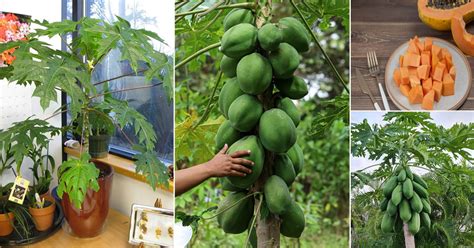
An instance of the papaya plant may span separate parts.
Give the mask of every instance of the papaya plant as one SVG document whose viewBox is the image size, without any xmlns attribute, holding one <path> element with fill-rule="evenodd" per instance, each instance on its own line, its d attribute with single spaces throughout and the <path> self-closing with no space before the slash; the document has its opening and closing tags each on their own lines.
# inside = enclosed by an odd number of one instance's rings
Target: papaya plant
<svg viewBox="0 0 474 248">
<path fill-rule="evenodd" d="M 10 145 L 19 173 L 24 158 L 27 154 L 28 149 L 36 144 L 45 144 L 51 136 L 62 134 L 73 129 L 72 124 L 81 122 L 81 158 L 77 159 L 70 158 L 61 165 L 58 170 L 59 181 L 58 194 L 68 193 L 75 206 L 79 208 L 88 189 L 98 190 L 99 171 L 90 160 L 88 139 L 92 131 L 89 115 L 94 114 L 94 118 L 101 118 L 106 122 L 112 122 L 120 130 L 127 126 L 132 126 L 138 140 L 138 144 L 130 144 L 139 152 L 135 157 L 136 172 L 144 175 L 149 183 L 154 189 L 160 185 L 167 186 L 169 178 L 167 168 L 158 158 L 154 148 L 157 138 L 152 126 L 142 114 L 129 106 L 127 102 L 113 97 L 114 93 L 160 86 L 164 88 L 170 102 L 173 95 L 171 58 L 153 48 L 152 40 L 165 43 L 156 33 L 143 29 L 133 29 L 129 22 L 119 17 L 114 23 L 107 23 L 102 20 L 85 17 L 78 21 L 64 20 L 60 22 L 32 21 L 40 27 L 28 34 L 28 39 L 0 44 L 0 52 L 14 48 L 15 59 L 10 66 L 0 68 L 0 79 L 6 79 L 11 84 L 36 86 L 32 95 L 39 98 L 41 107 L 46 109 L 56 102 L 60 93 L 66 93 L 70 102 L 61 106 L 49 117 L 43 120 L 32 117 L 13 125 L 0 133 L 0 151 Z M 97 82 L 92 79 L 95 69 L 112 50 L 120 51 L 122 60 L 130 65 L 132 73 Z M 148 85 L 139 87 L 110 91 L 107 85 L 114 84 L 114 80 L 132 75 L 143 75 Z M 52 126 L 46 121 L 67 111 L 71 117 L 71 123 L 64 127 L 58 128 Z M 56 49 L 42 39 L 58 37 L 68 46 L 67 51 Z M 105 114 L 104 109 L 114 114 Z"/>
<path fill-rule="evenodd" d="M 443 177 L 453 185 L 461 174 L 445 173 L 457 167 L 459 163 L 466 164 L 472 168 L 473 159 L 472 155 L 474 135 L 473 124 L 456 124 L 449 128 L 436 125 L 428 113 L 406 112 L 408 113 L 385 113 L 383 120 L 387 123 L 370 125 L 366 119 L 352 126 L 352 154 L 356 157 L 365 157 L 371 160 L 382 161 L 378 164 L 372 165 L 353 173 L 353 188 L 358 189 L 366 185 L 372 188 L 375 192 L 354 192 L 356 201 L 359 195 L 371 194 L 373 203 L 372 205 L 378 205 L 380 213 L 376 213 L 376 223 L 377 229 L 389 234 L 393 234 L 391 242 L 394 246 L 400 245 L 400 237 L 404 238 L 405 247 L 415 247 L 415 238 L 419 232 L 424 234 L 431 233 L 439 225 L 437 221 L 440 215 L 450 218 L 444 209 L 438 210 L 437 207 L 442 204 L 430 195 L 432 191 L 436 192 L 437 185 L 428 183 L 419 175 L 411 170 L 424 170 L 439 177 Z M 370 168 L 376 168 L 373 172 L 367 173 L 363 171 Z M 473 180 L 471 168 L 470 177 L 465 183 Z M 457 170 L 464 170 L 461 164 Z M 354 227 L 356 231 L 364 228 Z M 427 240 L 422 240 L 421 247 Z"/>
</svg>

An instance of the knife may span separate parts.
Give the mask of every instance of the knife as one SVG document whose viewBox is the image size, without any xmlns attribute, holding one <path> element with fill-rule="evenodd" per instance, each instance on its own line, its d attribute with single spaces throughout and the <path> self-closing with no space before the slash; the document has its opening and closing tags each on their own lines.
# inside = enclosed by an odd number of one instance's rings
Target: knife
<svg viewBox="0 0 474 248">
<path fill-rule="evenodd" d="M 369 96 L 374 106 L 377 111 L 381 111 L 381 109 L 377 102 L 375 100 L 372 94 L 369 89 L 368 85 L 359 69 L 357 67 L 356 69 L 356 76 L 359 83 L 359 87 L 360 87 L 363 93 Z"/>
</svg>

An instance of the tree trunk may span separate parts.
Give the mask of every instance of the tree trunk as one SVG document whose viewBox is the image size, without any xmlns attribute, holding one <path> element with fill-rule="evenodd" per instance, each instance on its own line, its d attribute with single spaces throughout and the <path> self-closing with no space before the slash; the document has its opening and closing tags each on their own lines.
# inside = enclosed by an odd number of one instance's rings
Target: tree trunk
<svg viewBox="0 0 474 248">
<path fill-rule="evenodd" d="M 408 229 L 408 225 L 405 223 L 403 223 L 403 227 L 405 242 L 405 248 L 415 248 L 415 242 L 414 235 L 411 234 Z"/>
</svg>

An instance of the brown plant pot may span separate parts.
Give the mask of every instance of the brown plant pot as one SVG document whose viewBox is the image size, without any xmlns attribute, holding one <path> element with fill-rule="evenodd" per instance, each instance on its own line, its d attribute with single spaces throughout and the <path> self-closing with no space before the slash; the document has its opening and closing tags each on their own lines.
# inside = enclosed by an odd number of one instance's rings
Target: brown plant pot
<svg viewBox="0 0 474 248">
<path fill-rule="evenodd" d="M 54 213 L 56 206 L 55 202 L 50 200 L 46 198 L 50 205 L 44 208 L 34 208 L 30 207 L 29 212 L 31 215 L 36 228 L 39 231 L 43 231 L 47 230 L 52 226 L 54 218 Z"/>
<path fill-rule="evenodd" d="M 6 214 L 0 214 L 0 236 L 5 236 L 9 235 L 13 232 L 13 228 L 12 223 L 13 223 L 14 215 L 12 212 L 10 212 Z"/>
<path fill-rule="evenodd" d="M 77 209 L 71 202 L 67 193 L 65 193 L 62 198 L 61 204 L 63 208 L 65 217 L 74 234 L 81 238 L 85 238 L 94 237 L 100 234 L 102 230 L 109 211 L 109 202 L 111 191 L 113 175 L 113 171 L 112 167 L 104 163 L 97 161 L 93 161 L 98 169 L 101 171 L 98 181 L 100 189 L 95 193 L 92 189 L 88 189 L 84 201 L 81 206 L 81 209 Z"/>
</svg>

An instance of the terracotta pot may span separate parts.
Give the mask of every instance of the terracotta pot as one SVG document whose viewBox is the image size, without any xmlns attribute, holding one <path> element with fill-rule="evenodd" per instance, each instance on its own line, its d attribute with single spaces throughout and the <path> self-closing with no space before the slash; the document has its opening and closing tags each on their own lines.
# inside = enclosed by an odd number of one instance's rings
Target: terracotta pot
<svg viewBox="0 0 474 248">
<path fill-rule="evenodd" d="M 100 188 L 98 192 L 95 192 L 91 189 L 88 190 L 85 196 L 81 209 L 77 209 L 69 199 L 68 194 L 64 194 L 61 203 L 64 211 L 64 215 L 75 235 L 82 238 L 94 237 L 100 234 L 108 214 L 113 175 L 113 170 L 111 166 L 97 161 L 93 161 L 97 168 L 101 169 L 101 175 L 98 180 L 99 186 Z"/>
<path fill-rule="evenodd" d="M 14 216 L 13 213 L 9 212 L 8 214 L 0 214 L 0 236 L 5 236 L 10 235 L 13 231 L 13 226 L 10 224 L 13 223 Z"/>
<path fill-rule="evenodd" d="M 34 208 L 30 207 L 29 212 L 31 215 L 36 228 L 39 231 L 43 231 L 47 230 L 52 226 L 54 218 L 54 213 L 56 206 L 55 202 L 50 199 L 46 198 L 46 202 L 50 202 L 50 205 L 44 208 Z"/>
</svg>

